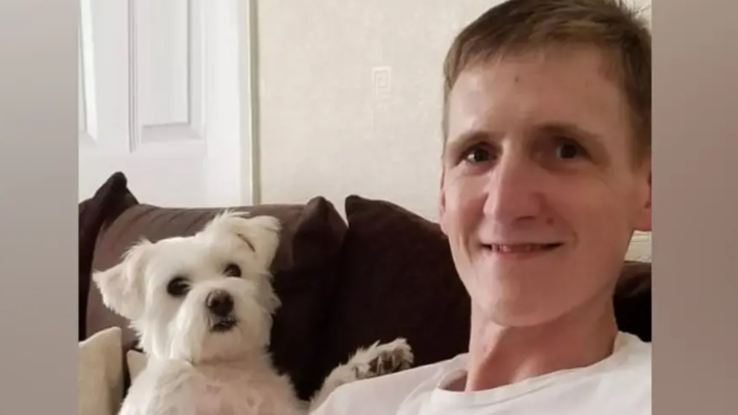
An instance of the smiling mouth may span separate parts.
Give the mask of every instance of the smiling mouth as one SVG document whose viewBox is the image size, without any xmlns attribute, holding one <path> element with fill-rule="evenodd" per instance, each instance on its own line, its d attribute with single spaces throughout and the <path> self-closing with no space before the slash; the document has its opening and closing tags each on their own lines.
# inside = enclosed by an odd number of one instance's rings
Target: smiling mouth
<svg viewBox="0 0 738 415">
<path fill-rule="evenodd" d="M 526 243 L 524 244 L 484 244 L 482 245 L 485 250 L 496 254 L 507 255 L 520 255 L 542 253 L 552 251 L 564 245 L 563 243 L 548 243 L 540 244 L 534 243 L 530 244 Z"/>
<path fill-rule="evenodd" d="M 227 332 L 233 329 L 237 324 L 237 320 L 232 317 L 226 317 L 218 320 L 212 325 L 210 331 L 216 333 L 222 333 Z"/>
</svg>

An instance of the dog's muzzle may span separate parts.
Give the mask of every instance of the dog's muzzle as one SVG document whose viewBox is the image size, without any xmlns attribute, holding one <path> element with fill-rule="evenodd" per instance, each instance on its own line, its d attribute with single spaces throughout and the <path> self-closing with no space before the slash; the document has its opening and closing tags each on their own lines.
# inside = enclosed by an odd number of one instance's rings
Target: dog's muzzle
<svg viewBox="0 0 738 415">
<path fill-rule="evenodd" d="M 236 320 L 233 316 L 234 304 L 233 298 L 227 291 L 217 290 L 210 293 L 206 299 L 206 306 L 213 318 L 213 324 L 211 328 L 212 331 L 221 332 L 228 331 L 236 325 Z"/>
</svg>

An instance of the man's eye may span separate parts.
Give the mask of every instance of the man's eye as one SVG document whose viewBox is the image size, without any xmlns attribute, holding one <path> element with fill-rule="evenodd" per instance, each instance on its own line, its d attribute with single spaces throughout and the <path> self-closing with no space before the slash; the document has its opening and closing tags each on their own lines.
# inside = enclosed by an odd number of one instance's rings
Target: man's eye
<svg viewBox="0 0 738 415">
<path fill-rule="evenodd" d="M 586 152 L 581 145 L 572 140 L 566 139 L 562 139 L 557 142 L 555 152 L 557 157 L 563 159 L 572 159 L 579 158 L 587 156 Z"/>
<path fill-rule="evenodd" d="M 489 150 L 485 148 L 481 147 L 477 147 L 466 153 L 464 157 L 464 161 L 472 164 L 486 162 L 490 160 L 492 156 Z"/>
</svg>

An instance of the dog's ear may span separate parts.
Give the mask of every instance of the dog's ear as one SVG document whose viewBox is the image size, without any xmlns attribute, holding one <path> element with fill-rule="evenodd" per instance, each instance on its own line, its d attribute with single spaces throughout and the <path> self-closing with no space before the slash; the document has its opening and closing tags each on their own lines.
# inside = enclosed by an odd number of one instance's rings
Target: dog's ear
<svg viewBox="0 0 738 415">
<path fill-rule="evenodd" d="M 144 295 L 140 283 L 140 277 L 143 271 L 143 266 L 146 255 L 151 243 L 147 241 L 143 241 L 130 248 L 120 263 L 104 271 L 97 271 L 93 274 L 92 278 L 101 293 L 103 303 L 114 312 L 132 321 L 140 317 L 143 310 Z"/>
<path fill-rule="evenodd" d="M 245 217 L 246 213 L 232 212 L 226 211 L 212 220 L 206 227 L 203 232 L 224 232 L 232 234 L 236 236 L 251 250 L 255 253 L 258 261 L 265 269 L 269 268 L 278 250 L 280 233 L 282 227 L 280 222 L 277 218 L 270 216 Z"/>
</svg>

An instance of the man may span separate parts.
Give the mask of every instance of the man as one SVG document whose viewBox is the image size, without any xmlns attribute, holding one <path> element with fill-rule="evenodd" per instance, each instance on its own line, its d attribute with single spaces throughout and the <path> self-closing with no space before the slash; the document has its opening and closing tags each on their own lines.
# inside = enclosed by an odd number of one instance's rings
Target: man
<svg viewBox="0 0 738 415">
<path fill-rule="evenodd" d="M 651 414 L 651 346 L 635 337 L 618 331 L 611 299 L 633 231 L 651 231 L 650 165 L 651 44 L 649 31 L 635 14 L 616 0 L 512 0 L 495 6 L 459 34 L 448 53 L 445 66 L 444 149 L 440 204 L 440 224 L 449 238 L 454 261 L 472 301 L 470 351 L 448 361 L 342 386 L 318 409 L 317 415 L 564 414 Z"/>
</svg>

